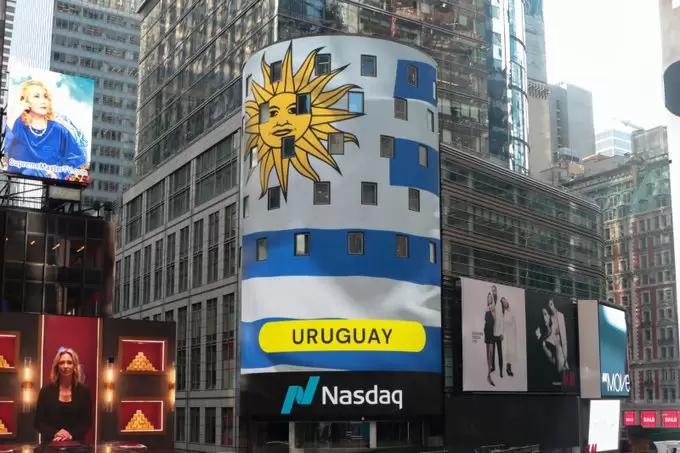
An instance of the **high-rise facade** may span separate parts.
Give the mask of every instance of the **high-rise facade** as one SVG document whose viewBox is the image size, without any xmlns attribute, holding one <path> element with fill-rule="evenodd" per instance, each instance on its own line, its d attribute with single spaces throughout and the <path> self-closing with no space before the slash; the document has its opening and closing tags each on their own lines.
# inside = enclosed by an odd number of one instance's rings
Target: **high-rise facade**
<svg viewBox="0 0 680 453">
<path fill-rule="evenodd" d="M 2 33 L 2 39 L 0 42 L 2 45 L 2 72 L 0 75 L 0 105 L 5 106 L 7 97 L 6 93 L 7 85 L 7 74 L 12 38 L 15 10 L 16 12 L 16 0 L 0 0 L 0 12 L 2 15 L 2 29 L 0 33 Z"/>
<path fill-rule="evenodd" d="M 529 108 L 529 145 L 531 151 L 529 157 L 531 175 L 537 177 L 541 172 L 551 167 L 554 160 L 552 155 L 550 129 L 550 118 L 548 97 L 550 90 L 547 81 L 546 47 L 545 26 L 543 4 L 543 0 L 531 0 L 526 3 L 525 12 L 526 43 L 527 53 L 527 74 L 528 84 L 527 89 Z"/>
<path fill-rule="evenodd" d="M 119 223 L 115 289 L 118 316 L 157 319 L 173 319 L 178 323 L 177 390 L 177 449 L 212 452 L 216 445 L 262 445 L 289 441 L 288 424 L 275 432 L 270 430 L 267 438 L 251 437 L 238 424 L 238 344 L 240 311 L 238 226 L 245 206 L 239 193 L 239 168 L 245 156 L 241 116 L 242 94 L 241 66 L 254 53 L 271 43 L 309 35 L 344 33 L 373 35 L 424 49 L 439 64 L 436 92 L 441 163 L 443 215 L 442 264 L 446 276 L 467 275 L 581 297 L 601 297 L 605 281 L 600 264 L 602 243 L 596 232 L 601 222 L 597 206 L 522 176 L 526 137 L 526 58 L 523 47 L 523 2 L 497 1 L 487 15 L 483 0 L 462 0 L 455 2 L 371 2 L 358 4 L 335 0 L 313 3 L 296 0 L 223 3 L 215 0 L 196 3 L 146 0 L 139 6 L 142 19 L 136 163 L 138 181 L 124 194 Z M 494 160 L 505 168 L 489 163 L 490 100 L 489 59 L 500 67 L 507 60 L 507 71 L 499 74 L 496 97 L 499 131 L 506 145 Z M 498 59 L 486 53 L 487 44 L 498 38 Z M 514 26 L 504 22 L 512 12 Z M 511 166 L 510 143 L 519 144 L 513 150 Z M 314 65 L 324 68 L 322 57 Z M 562 227 L 566 218 L 571 228 Z"/>
<path fill-rule="evenodd" d="M 680 157 L 680 4 L 676 1 L 659 0 L 659 7 L 662 49 L 662 62 L 664 73 L 664 84 L 665 104 L 667 111 L 667 130 L 670 159 L 677 162 Z M 671 186 L 673 194 L 672 200 L 676 223 L 680 221 L 680 194 L 677 182 Z M 680 180 L 680 168 L 676 165 L 670 165 L 670 174 L 676 182 Z M 675 256 L 680 256 L 680 241 L 676 241 Z M 676 291 L 680 290 L 676 285 Z"/>
<path fill-rule="evenodd" d="M 577 86 L 565 83 L 550 85 L 549 102 L 550 121 L 551 149 L 553 153 L 561 148 L 568 148 L 574 150 L 579 158 L 583 158 L 592 154 L 595 149 L 595 139 L 592 96 L 590 92 Z"/>
<path fill-rule="evenodd" d="M 629 311 L 631 356 L 630 373 L 632 382 L 629 409 L 656 410 L 677 406 L 679 391 L 680 357 L 678 347 L 676 275 L 673 249 L 674 245 L 670 185 L 670 164 L 665 126 L 652 129 L 635 131 L 632 135 L 632 154 L 627 157 L 615 156 L 592 162 L 595 171 L 589 171 L 590 162 L 585 163 L 586 173 L 565 185 L 572 191 L 594 199 L 604 212 L 605 270 L 607 277 L 607 297 L 610 302 L 623 306 Z"/>
<path fill-rule="evenodd" d="M 116 201 L 122 192 L 131 185 L 133 178 L 134 135 L 136 116 L 137 79 L 139 52 L 139 18 L 133 13 L 131 0 L 37 0 L 30 2 L 18 2 L 12 34 L 13 42 L 9 66 L 18 65 L 37 68 L 95 79 L 95 90 L 91 164 L 91 182 L 84 194 L 84 203 L 90 206 L 95 202 Z"/>
<path fill-rule="evenodd" d="M 595 153 L 607 156 L 624 156 L 632 152 L 632 129 L 623 125 L 598 132 L 595 137 Z"/>
</svg>

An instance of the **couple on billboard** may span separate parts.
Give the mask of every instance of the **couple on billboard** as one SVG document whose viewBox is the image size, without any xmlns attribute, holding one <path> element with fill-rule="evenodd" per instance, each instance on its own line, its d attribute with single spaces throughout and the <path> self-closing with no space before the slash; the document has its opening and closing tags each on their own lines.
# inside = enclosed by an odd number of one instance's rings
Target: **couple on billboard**
<svg viewBox="0 0 680 453">
<path fill-rule="evenodd" d="M 503 371 L 504 361 L 504 356 L 507 362 L 505 370 L 508 377 L 513 377 L 512 362 L 516 359 L 517 347 L 517 326 L 514 314 L 511 310 L 508 300 L 504 297 L 498 298 L 498 293 L 497 288 L 494 284 L 487 296 L 487 311 L 485 312 L 484 327 L 484 335 L 486 347 L 486 354 L 488 369 L 487 380 L 490 385 L 496 387 L 491 375 L 496 370 L 495 365 L 495 357 L 498 356 L 499 374 L 500 378 L 504 377 Z"/>
<path fill-rule="evenodd" d="M 33 77 L 19 77 L 20 81 L 11 79 L 12 98 L 8 111 L 2 167 L 4 171 L 24 176 L 82 183 L 87 183 L 89 178 L 89 141 L 82 129 L 75 125 L 70 118 L 62 113 L 74 107 L 69 100 L 55 99 L 54 91 L 60 92 L 61 98 L 70 96 L 82 90 L 76 78 L 48 72 L 60 79 L 50 90 L 49 82 Z M 90 82 L 87 78 L 82 81 Z"/>
<path fill-rule="evenodd" d="M 535 335 L 540 344 L 549 363 L 553 365 L 556 379 L 570 369 L 568 361 L 568 355 L 569 349 L 567 339 L 567 329 L 564 314 L 557 309 L 555 305 L 554 299 L 551 298 L 546 306 L 541 309 L 541 318 L 542 322 L 535 331 Z"/>
</svg>

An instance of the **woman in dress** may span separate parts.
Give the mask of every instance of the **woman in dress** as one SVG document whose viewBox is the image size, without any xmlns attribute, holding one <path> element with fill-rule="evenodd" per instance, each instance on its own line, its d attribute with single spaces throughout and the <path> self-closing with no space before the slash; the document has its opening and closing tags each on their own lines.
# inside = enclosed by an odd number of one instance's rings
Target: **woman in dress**
<svg viewBox="0 0 680 453">
<path fill-rule="evenodd" d="M 536 329 L 536 337 L 540 342 L 547 359 L 553 366 L 557 374 L 561 374 L 564 370 L 565 356 L 563 349 L 554 329 L 552 318 L 547 308 L 542 308 L 542 324 Z"/>
<path fill-rule="evenodd" d="M 488 293 L 487 298 L 487 310 L 485 311 L 484 326 L 484 339 L 486 347 L 486 353 L 488 373 L 487 380 L 491 386 L 496 386 L 491 377 L 491 374 L 493 370 L 494 354 L 494 323 L 495 319 L 494 304 L 494 299 L 492 293 Z"/>
<path fill-rule="evenodd" d="M 513 377 L 512 365 L 515 361 L 517 357 L 517 348 L 516 341 L 517 335 L 516 320 L 510 308 L 508 300 L 504 297 L 501 298 L 501 303 L 504 316 L 504 335 L 503 342 L 504 352 L 503 352 L 506 362 L 506 372 L 508 376 Z"/>
</svg>

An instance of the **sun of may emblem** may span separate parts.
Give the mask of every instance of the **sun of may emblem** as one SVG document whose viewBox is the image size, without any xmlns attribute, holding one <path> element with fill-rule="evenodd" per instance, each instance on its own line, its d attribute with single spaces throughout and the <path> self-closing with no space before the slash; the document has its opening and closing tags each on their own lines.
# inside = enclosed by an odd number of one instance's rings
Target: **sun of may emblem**
<svg viewBox="0 0 680 453">
<path fill-rule="evenodd" d="M 288 48 L 280 67 L 280 80 L 272 82 L 272 68 L 262 57 L 261 66 L 264 85 L 252 81 L 250 88 L 254 99 L 246 102 L 247 121 L 244 129 L 249 136 L 246 148 L 246 158 L 252 158 L 251 174 L 255 169 L 257 163 L 260 167 L 261 198 L 266 194 L 271 173 L 274 168 L 285 200 L 288 189 L 290 165 L 303 177 L 315 182 L 321 179 L 310 161 L 310 155 L 340 172 L 340 168 L 328 149 L 329 135 L 343 133 L 330 124 L 347 120 L 363 115 L 335 106 L 350 90 L 360 88 L 350 83 L 325 91 L 328 84 L 348 66 L 343 66 L 328 73 L 314 77 L 316 57 L 321 48 L 313 50 L 295 73 L 293 69 L 292 43 Z M 344 142 L 359 144 L 355 135 L 344 133 Z"/>
</svg>

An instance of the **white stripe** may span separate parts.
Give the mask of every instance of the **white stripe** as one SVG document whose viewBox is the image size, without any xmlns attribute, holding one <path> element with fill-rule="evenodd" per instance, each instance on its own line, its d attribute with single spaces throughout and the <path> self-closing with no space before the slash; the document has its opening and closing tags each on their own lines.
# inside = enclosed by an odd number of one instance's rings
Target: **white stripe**
<svg viewBox="0 0 680 453">
<path fill-rule="evenodd" d="M 247 279 L 242 282 L 242 297 L 241 320 L 246 322 L 275 317 L 301 319 L 330 318 L 365 319 L 392 319 L 418 321 L 427 326 L 441 326 L 441 287 L 415 284 L 388 279 L 369 277 L 303 277 L 280 277 Z"/>
<path fill-rule="evenodd" d="M 244 375 L 249 374 L 261 374 L 265 373 L 288 372 L 312 372 L 316 371 L 331 372 L 335 371 L 337 372 L 346 370 L 323 368 L 310 367 L 291 365 L 277 365 L 272 367 L 260 368 L 242 368 L 240 373 Z"/>
</svg>

